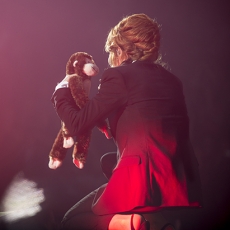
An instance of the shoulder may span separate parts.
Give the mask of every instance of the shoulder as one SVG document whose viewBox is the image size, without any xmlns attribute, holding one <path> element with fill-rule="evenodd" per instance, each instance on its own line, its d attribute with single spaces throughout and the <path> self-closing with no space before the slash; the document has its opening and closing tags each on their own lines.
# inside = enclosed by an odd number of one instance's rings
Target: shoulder
<svg viewBox="0 0 230 230">
<path fill-rule="evenodd" d="M 104 71 L 102 76 L 102 80 L 105 79 L 109 78 L 110 79 L 115 78 L 113 77 L 118 78 L 123 78 L 124 73 L 125 72 L 121 70 L 124 69 L 120 66 L 116 67 L 111 67 L 105 70 Z"/>
</svg>

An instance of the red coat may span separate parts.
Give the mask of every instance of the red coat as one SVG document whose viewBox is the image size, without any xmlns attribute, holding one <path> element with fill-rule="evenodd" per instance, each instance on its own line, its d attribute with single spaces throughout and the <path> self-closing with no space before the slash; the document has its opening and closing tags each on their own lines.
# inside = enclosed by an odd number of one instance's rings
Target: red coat
<svg viewBox="0 0 230 230">
<path fill-rule="evenodd" d="M 71 134 L 77 136 L 84 130 L 92 128 L 100 119 L 109 118 L 111 129 L 118 151 L 119 160 L 107 185 L 100 188 L 92 206 L 93 211 L 98 215 L 125 212 L 134 209 L 139 212 L 153 211 L 165 207 L 177 207 L 200 206 L 201 201 L 200 182 L 197 162 L 189 140 L 189 121 L 183 94 L 182 85 L 178 78 L 160 66 L 153 64 L 148 61 L 138 61 L 120 66 L 107 69 L 102 76 L 100 89 L 97 95 L 80 111 L 76 107 L 71 97 L 69 89 L 59 89 L 54 93 L 53 100 L 58 114 L 65 123 Z"/>
</svg>

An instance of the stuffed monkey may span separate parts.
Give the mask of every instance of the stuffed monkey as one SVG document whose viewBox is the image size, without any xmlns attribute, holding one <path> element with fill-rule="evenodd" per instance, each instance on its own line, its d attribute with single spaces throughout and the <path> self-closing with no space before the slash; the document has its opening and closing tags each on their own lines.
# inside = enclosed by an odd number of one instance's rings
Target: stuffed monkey
<svg viewBox="0 0 230 230">
<path fill-rule="evenodd" d="M 84 52 L 79 52 L 72 54 L 66 65 L 66 75 L 70 75 L 69 82 L 69 87 L 73 98 L 77 106 L 81 109 L 86 104 L 88 100 L 88 96 L 91 84 L 91 77 L 98 74 L 99 70 L 92 57 L 92 56 Z M 82 169 L 86 161 L 91 134 L 91 131 L 87 133 L 82 134 L 76 142 L 75 142 L 73 137 L 70 136 L 68 130 L 65 126 L 64 122 L 61 122 L 61 128 L 54 142 L 51 150 L 49 154 L 49 166 L 51 169 L 55 169 L 59 167 L 66 156 L 67 150 L 73 146 L 73 151 L 72 155 L 73 159 L 73 163 L 79 168 Z M 111 135 L 106 122 L 104 121 L 98 125 L 99 130 L 105 134 L 108 139 Z"/>
</svg>

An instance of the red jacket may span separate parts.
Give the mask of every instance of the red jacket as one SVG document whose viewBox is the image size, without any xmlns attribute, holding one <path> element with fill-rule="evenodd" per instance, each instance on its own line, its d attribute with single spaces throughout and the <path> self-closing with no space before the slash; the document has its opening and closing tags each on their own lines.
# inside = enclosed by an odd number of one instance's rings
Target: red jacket
<svg viewBox="0 0 230 230">
<path fill-rule="evenodd" d="M 71 97 L 69 89 L 58 89 L 53 96 L 54 104 L 58 114 L 65 123 L 71 134 L 78 137 L 81 132 L 91 128 L 100 120 L 108 117 L 117 148 L 119 160 L 108 183 L 100 188 L 92 206 L 93 211 L 98 215 L 125 212 L 135 210 L 139 212 L 150 212 L 165 207 L 177 207 L 200 206 L 201 200 L 200 183 L 198 165 L 189 140 L 189 121 L 180 80 L 162 67 L 147 61 L 137 61 L 133 63 L 126 63 L 121 66 L 107 69 L 102 76 L 100 89 L 97 95 L 80 111 L 75 105 Z"/>
</svg>

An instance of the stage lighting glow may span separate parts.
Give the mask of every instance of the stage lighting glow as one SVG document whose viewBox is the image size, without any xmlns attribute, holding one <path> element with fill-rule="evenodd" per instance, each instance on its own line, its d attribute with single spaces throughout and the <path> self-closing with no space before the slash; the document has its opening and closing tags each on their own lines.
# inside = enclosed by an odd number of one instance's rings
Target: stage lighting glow
<svg viewBox="0 0 230 230">
<path fill-rule="evenodd" d="M 3 199 L 2 204 L 3 211 L 0 215 L 3 216 L 4 220 L 7 222 L 13 222 L 22 218 L 30 217 L 35 215 L 42 210 L 40 205 L 45 199 L 44 193 L 42 189 L 37 188 L 37 184 L 35 182 L 28 180 L 23 177 L 23 174 L 20 173 L 20 174 L 16 176 L 14 180 L 11 183 L 6 191 L 5 195 Z"/>
</svg>

